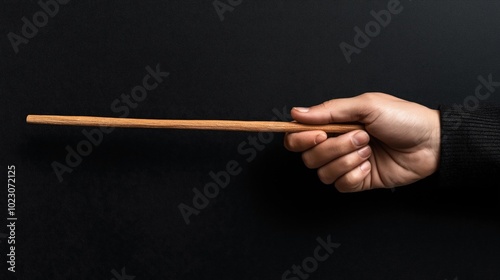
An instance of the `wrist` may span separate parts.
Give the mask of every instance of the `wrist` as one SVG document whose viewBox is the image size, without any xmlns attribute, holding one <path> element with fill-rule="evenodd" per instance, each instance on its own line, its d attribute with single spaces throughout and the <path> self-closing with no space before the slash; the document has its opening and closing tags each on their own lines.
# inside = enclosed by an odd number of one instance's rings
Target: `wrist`
<svg viewBox="0 0 500 280">
<path fill-rule="evenodd" d="M 439 110 L 432 110 L 431 117 L 432 129 L 430 137 L 430 147 L 433 159 L 433 170 L 432 174 L 433 173 L 437 171 L 439 167 L 440 158 L 441 140 L 441 133 L 440 114 Z"/>
</svg>

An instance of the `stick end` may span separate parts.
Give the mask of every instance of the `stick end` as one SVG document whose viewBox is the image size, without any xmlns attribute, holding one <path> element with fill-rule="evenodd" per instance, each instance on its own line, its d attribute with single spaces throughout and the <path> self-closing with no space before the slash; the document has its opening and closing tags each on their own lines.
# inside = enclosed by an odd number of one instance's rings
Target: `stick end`
<svg viewBox="0 0 500 280">
<path fill-rule="evenodd" d="M 26 123 L 35 123 L 35 121 L 36 117 L 33 115 L 27 115 L 26 118 Z"/>
</svg>

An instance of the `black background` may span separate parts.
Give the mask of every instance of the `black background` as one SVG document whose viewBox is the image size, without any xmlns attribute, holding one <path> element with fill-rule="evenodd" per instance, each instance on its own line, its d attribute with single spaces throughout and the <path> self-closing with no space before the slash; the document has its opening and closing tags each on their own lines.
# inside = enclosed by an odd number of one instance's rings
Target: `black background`
<svg viewBox="0 0 500 280">
<path fill-rule="evenodd" d="M 70 1 L 15 54 L 7 35 L 10 31 L 21 35 L 22 17 L 30 18 L 41 9 L 36 1 L 3 1 L 0 9 L 1 115 L 0 165 L 5 182 L 1 188 L 2 233 L 6 234 L 7 165 L 16 165 L 16 273 L 7 272 L 7 239 L 0 238 L 1 279 L 111 279 L 123 269 L 137 279 L 281 279 L 284 272 L 313 254 L 318 237 L 342 244 L 309 275 L 309 279 L 500 279 L 500 229 L 498 221 L 498 196 L 476 185 L 442 190 L 432 179 L 396 189 L 343 194 L 319 182 L 314 170 L 306 169 L 298 155 L 287 151 L 282 145 L 283 135 L 277 134 L 251 161 L 237 147 L 257 134 L 240 132 L 115 129 L 60 182 L 50 166 L 55 160 L 64 164 L 67 146 L 74 147 L 85 138 L 80 127 L 26 125 L 26 114 L 45 114 L 119 116 L 109 107 L 114 100 L 142 83 L 147 65 L 171 73 L 127 117 L 162 118 L 271 120 L 275 109 L 308 106 L 333 98 L 353 96 L 368 91 L 382 91 L 435 108 L 440 104 L 461 104 L 474 93 L 480 75 L 500 81 L 500 1 L 401 1 L 402 11 L 348 64 L 338 45 L 343 41 L 353 45 L 354 26 L 364 27 L 372 18 L 369 11 L 385 9 L 388 1 L 244 1 L 220 19 L 211 1 L 121 1 Z M 222 171 L 231 159 L 239 163 L 242 171 L 186 225 L 177 206 L 182 203 L 192 206 L 193 188 L 201 189 L 212 180 L 208 173 Z M 498 93 L 493 93 L 488 101 L 499 101 Z"/>
</svg>

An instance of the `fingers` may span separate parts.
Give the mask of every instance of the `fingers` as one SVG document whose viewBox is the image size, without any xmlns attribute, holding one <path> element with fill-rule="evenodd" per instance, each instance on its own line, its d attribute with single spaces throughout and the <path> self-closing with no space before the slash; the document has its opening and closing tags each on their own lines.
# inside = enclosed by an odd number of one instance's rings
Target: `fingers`
<svg viewBox="0 0 500 280">
<path fill-rule="evenodd" d="M 356 130 L 334 137 L 328 138 L 324 132 L 314 131 L 295 133 L 290 133 L 285 136 L 285 147 L 291 151 L 302 153 L 303 162 L 308 168 L 317 169 L 319 179 L 326 184 L 333 184 L 341 192 L 353 192 L 371 188 L 370 175 L 374 162 L 371 157 L 372 151 L 369 145 L 370 137 L 366 131 Z M 294 107 L 291 111 L 291 115 L 294 121 L 307 124 L 321 124 L 351 122 L 360 122 L 367 125 L 372 123 L 379 117 L 381 105 L 388 101 L 395 101 L 395 98 L 383 93 L 369 92 L 354 97 L 333 99 L 312 107 Z"/>
<path fill-rule="evenodd" d="M 352 192 L 357 192 L 369 189 L 371 185 L 370 178 L 369 173 L 370 175 L 372 165 L 370 161 L 366 160 L 358 166 L 337 179 L 335 182 L 335 186 L 338 191 L 343 193 Z"/>
<path fill-rule="evenodd" d="M 381 98 L 387 98 L 386 94 L 380 93 L 365 93 L 354 97 L 333 99 L 318 105 L 307 108 L 303 107 L 294 107 L 291 111 L 292 118 L 298 122 L 312 124 L 325 124 L 339 122 L 365 122 L 375 117 L 370 114 L 376 110 L 376 106 L 377 100 L 381 100 Z"/>
<path fill-rule="evenodd" d="M 284 140 L 284 147 L 293 152 L 302 152 L 310 149 L 320 143 L 321 143 L 327 139 L 327 134 L 323 131 L 304 131 L 306 132 L 290 133 L 286 134 Z"/>
<path fill-rule="evenodd" d="M 365 147 L 338 158 L 322 166 L 318 170 L 318 176 L 321 181 L 325 184 L 331 184 L 338 181 L 342 176 L 345 184 L 353 184 L 360 176 L 364 177 L 367 165 L 363 166 L 363 170 L 359 169 L 367 160 L 371 154 L 371 150 L 370 146 L 365 146 Z M 359 170 L 364 171 L 359 173 Z"/>
<path fill-rule="evenodd" d="M 304 163 L 308 168 L 318 168 L 332 161 L 349 154 L 364 147 L 368 144 L 370 139 L 368 133 L 361 130 L 357 130 L 335 137 L 329 138 L 321 143 L 303 153 L 302 156 Z M 362 150 L 361 153 L 366 153 L 366 150 Z"/>
<path fill-rule="evenodd" d="M 329 185 L 334 183 L 336 188 L 342 192 L 352 192 L 361 190 L 367 186 L 366 182 L 370 178 L 366 176 L 370 173 L 371 167 L 369 160 L 372 153 L 371 147 L 369 145 L 370 137 L 366 131 L 361 130 L 357 130 L 335 137 L 327 138 L 326 132 L 318 131 L 310 131 L 287 134 L 285 138 L 285 147 L 291 151 L 298 152 L 302 152 L 302 158 L 304 163 L 308 168 L 317 169 L 319 179 L 325 184 Z"/>
</svg>

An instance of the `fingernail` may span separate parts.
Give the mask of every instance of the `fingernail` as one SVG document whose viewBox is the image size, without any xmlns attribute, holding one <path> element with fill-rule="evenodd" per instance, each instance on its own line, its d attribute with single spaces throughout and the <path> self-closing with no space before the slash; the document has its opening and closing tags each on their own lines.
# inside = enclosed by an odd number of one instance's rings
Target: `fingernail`
<svg viewBox="0 0 500 280">
<path fill-rule="evenodd" d="M 371 166 L 370 162 L 368 161 L 363 162 L 360 166 L 360 168 L 362 171 L 366 171 L 365 172 L 370 170 Z"/>
<path fill-rule="evenodd" d="M 315 138 L 314 143 L 315 145 L 324 141 L 327 139 L 327 135 L 322 133 L 320 134 L 318 134 Z"/>
<path fill-rule="evenodd" d="M 298 111 L 302 113 L 305 113 L 309 111 L 309 108 L 305 107 L 294 107 L 293 109 Z"/>
<path fill-rule="evenodd" d="M 369 157 L 371 153 L 371 150 L 369 146 L 366 146 L 362 148 L 357 151 L 357 153 L 358 153 L 360 157 L 365 158 Z"/>
<path fill-rule="evenodd" d="M 352 138 L 353 143 L 357 146 L 361 146 L 366 145 L 369 141 L 369 137 L 367 133 L 362 131 L 359 132 L 353 135 L 353 140 Z"/>
</svg>

